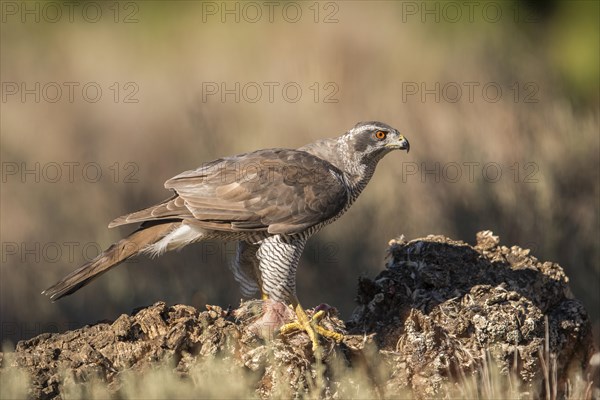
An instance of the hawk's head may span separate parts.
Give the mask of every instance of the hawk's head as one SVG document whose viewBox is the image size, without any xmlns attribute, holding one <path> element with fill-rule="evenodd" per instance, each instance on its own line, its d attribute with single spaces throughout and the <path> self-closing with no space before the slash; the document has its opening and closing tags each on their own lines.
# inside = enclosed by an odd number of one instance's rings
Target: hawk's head
<svg viewBox="0 0 600 400">
<path fill-rule="evenodd" d="M 375 121 L 361 122 L 347 132 L 349 143 L 355 152 L 363 162 L 371 163 L 379 161 L 384 155 L 393 150 L 399 149 L 408 151 L 410 147 L 409 143 L 399 131 L 384 123 Z"/>
</svg>

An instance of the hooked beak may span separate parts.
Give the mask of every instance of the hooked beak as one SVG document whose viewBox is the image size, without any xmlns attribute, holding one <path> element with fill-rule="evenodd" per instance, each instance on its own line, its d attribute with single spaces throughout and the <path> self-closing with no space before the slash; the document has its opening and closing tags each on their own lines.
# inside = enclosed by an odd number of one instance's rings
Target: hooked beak
<svg viewBox="0 0 600 400">
<path fill-rule="evenodd" d="M 386 146 L 395 149 L 406 150 L 408 154 L 410 149 L 410 145 L 408 141 L 403 135 L 399 135 L 398 140 L 392 143 L 387 144 Z"/>
</svg>

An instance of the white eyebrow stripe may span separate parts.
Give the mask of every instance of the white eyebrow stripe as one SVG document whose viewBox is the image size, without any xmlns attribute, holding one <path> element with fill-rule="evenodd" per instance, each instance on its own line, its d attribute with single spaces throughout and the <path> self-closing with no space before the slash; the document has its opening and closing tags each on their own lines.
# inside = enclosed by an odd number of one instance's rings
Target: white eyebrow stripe
<svg viewBox="0 0 600 400">
<path fill-rule="evenodd" d="M 359 127 L 361 128 L 357 128 L 357 133 L 361 132 L 365 130 L 384 129 L 376 125 L 366 125 L 364 126 Z"/>
</svg>

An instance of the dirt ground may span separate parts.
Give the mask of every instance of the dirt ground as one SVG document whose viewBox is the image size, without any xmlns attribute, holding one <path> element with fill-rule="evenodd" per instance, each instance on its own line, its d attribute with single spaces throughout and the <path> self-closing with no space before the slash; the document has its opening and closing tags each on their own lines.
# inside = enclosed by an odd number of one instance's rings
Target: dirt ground
<svg viewBox="0 0 600 400">
<path fill-rule="evenodd" d="M 175 381 L 164 378 L 163 385 L 185 385 L 194 396 L 213 397 L 247 395 L 264 398 L 277 397 L 313 397 L 336 398 L 373 396 L 382 397 L 444 398 L 510 394 L 528 398 L 545 397 L 548 392 L 557 398 L 579 395 L 591 398 L 599 393 L 590 381 L 597 372 L 589 363 L 594 353 L 590 322 L 581 302 L 572 296 L 564 270 L 556 263 L 539 261 L 524 248 L 500 246 L 499 238 L 486 231 L 478 233 L 475 246 L 440 236 L 431 236 L 406 242 L 403 238 L 391 241 L 386 268 L 375 279 L 360 278 L 356 298 L 357 306 L 349 321 L 339 321 L 334 308 L 324 305 L 316 308 L 329 311 L 321 325 L 346 334 L 341 344 L 322 339 L 323 361 L 316 360 L 307 335 L 301 332 L 279 335 L 276 330 L 280 324 L 293 319 L 293 312 L 283 304 L 267 301 L 247 301 L 232 311 L 209 305 L 204 312 L 187 305 L 170 305 L 160 302 L 119 317 L 113 322 L 103 322 L 58 334 L 44 334 L 18 343 L 15 352 L 1 354 L 2 368 L 0 374 L 6 376 L 14 369 L 24 370 L 28 381 L 27 394 L 30 398 L 53 399 L 65 396 L 65 390 L 92 398 L 95 392 L 85 387 L 93 381 L 107 395 L 126 399 L 131 393 L 130 377 L 147 375 L 161 366 Z M 201 376 L 218 376 L 218 380 L 209 391 Z M 240 383 L 240 391 L 224 391 L 234 383 Z M 163 396 L 174 396 L 168 390 Z"/>
</svg>

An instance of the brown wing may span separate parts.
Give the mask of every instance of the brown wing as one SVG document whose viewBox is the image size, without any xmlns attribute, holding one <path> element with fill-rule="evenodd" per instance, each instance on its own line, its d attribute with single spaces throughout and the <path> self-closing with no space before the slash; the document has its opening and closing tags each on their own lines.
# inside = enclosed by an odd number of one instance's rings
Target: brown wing
<svg viewBox="0 0 600 400">
<path fill-rule="evenodd" d="M 111 226 L 156 219 L 182 218 L 194 218 L 199 225 L 212 229 L 227 231 L 267 231 L 271 233 L 296 233 L 331 218 L 342 210 L 347 201 L 347 191 L 340 171 L 329 163 L 304 151 L 281 149 L 269 149 L 218 160 L 195 170 L 185 172 L 167 181 L 164 186 L 175 191 L 176 195 L 154 207 L 114 220 Z"/>
</svg>

